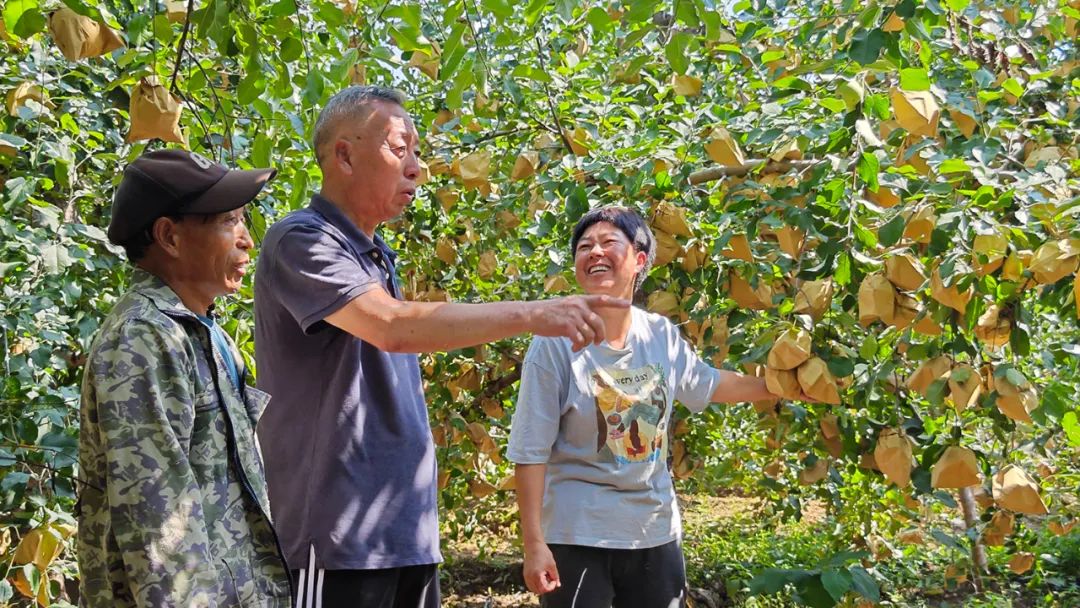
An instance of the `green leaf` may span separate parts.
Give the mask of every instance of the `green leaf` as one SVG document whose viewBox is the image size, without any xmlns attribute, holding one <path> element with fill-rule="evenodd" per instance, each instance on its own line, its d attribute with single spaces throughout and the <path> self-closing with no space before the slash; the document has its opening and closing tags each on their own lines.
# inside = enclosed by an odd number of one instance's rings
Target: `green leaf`
<svg viewBox="0 0 1080 608">
<path fill-rule="evenodd" d="M 260 167 L 268 167 L 272 166 L 271 157 L 271 153 L 272 145 L 271 141 L 264 132 L 259 132 L 255 137 L 252 147 L 252 161 L 255 166 Z"/>
<path fill-rule="evenodd" d="M 841 601 L 848 591 L 852 589 L 853 585 L 852 576 L 845 570 L 836 570 L 830 569 L 822 572 L 821 577 L 822 584 L 831 597 L 837 602 Z"/>
<path fill-rule="evenodd" d="M 9 204 L 16 205 L 26 201 L 29 197 L 35 193 L 39 184 L 38 179 L 28 179 L 25 177 L 17 177 L 5 181 L 5 191 L 7 192 Z"/>
<path fill-rule="evenodd" d="M 514 9 L 507 0 L 483 0 L 482 5 L 490 12 L 497 17 L 503 19 L 508 19 L 514 16 Z"/>
<path fill-rule="evenodd" d="M 864 101 L 864 106 L 869 114 L 883 120 L 888 120 L 891 116 L 891 108 L 889 99 L 886 95 L 880 94 L 867 95 Z"/>
<path fill-rule="evenodd" d="M 689 34 L 682 32 L 676 32 L 665 47 L 665 56 L 674 71 L 680 75 L 685 74 L 689 66 L 690 61 L 686 54 L 686 49 L 691 37 Z"/>
<path fill-rule="evenodd" d="M 107 21 L 96 7 L 88 5 L 82 0 L 63 0 L 64 4 L 77 13 L 91 18 L 97 21 Z"/>
<path fill-rule="evenodd" d="M 886 247 L 890 247 L 899 241 L 903 233 L 906 224 L 906 220 L 902 215 L 898 214 L 882 226 L 878 231 L 881 245 Z"/>
<path fill-rule="evenodd" d="M 947 4 L 952 11 L 958 12 L 962 12 L 970 5 L 970 0 L 947 0 Z"/>
<path fill-rule="evenodd" d="M 926 398 L 929 402 L 935 406 L 940 405 L 943 401 L 945 393 L 948 388 L 946 379 L 941 378 L 937 378 L 928 386 Z"/>
<path fill-rule="evenodd" d="M 1014 78 L 1009 78 L 1002 83 L 1002 88 L 1009 93 L 1018 98 L 1023 96 L 1025 91 L 1021 84 Z"/>
<path fill-rule="evenodd" d="M 824 586 L 821 575 L 815 575 L 803 579 L 795 585 L 801 604 L 813 608 L 833 608 L 836 603 L 829 591 Z"/>
<path fill-rule="evenodd" d="M 851 58 L 861 64 L 866 65 L 875 62 L 880 54 L 881 50 L 885 43 L 885 34 L 879 29 L 869 30 L 871 31 L 863 30 L 856 33 L 849 48 L 848 53 Z"/>
<path fill-rule="evenodd" d="M 834 279 L 839 286 L 845 286 L 850 284 L 852 276 L 852 269 L 850 256 L 846 253 L 841 253 L 838 257 L 837 267 L 834 273 Z"/>
<path fill-rule="evenodd" d="M 847 111 L 847 105 L 843 100 L 833 97 L 828 97 L 817 100 L 819 104 L 829 110 L 838 113 Z"/>
<path fill-rule="evenodd" d="M 828 369 L 833 376 L 842 378 L 849 376 L 854 372 L 855 360 L 843 357 L 832 357 L 826 360 Z"/>
<path fill-rule="evenodd" d="M 423 21 L 422 9 L 419 3 L 412 2 L 399 4 L 396 8 L 398 9 L 397 16 L 413 30 L 421 30 Z"/>
<path fill-rule="evenodd" d="M 458 69 L 468 50 L 464 38 L 466 25 L 461 23 L 456 23 L 446 40 L 445 45 L 441 59 L 439 74 L 442 80 L 452 80 Z"/>
<path fill-rule="evenodd" d="M 5 133 L 0 133 L 0 143 L 17 149 L 21 148 L 27 144 L 27 140 L 19 136 Z"/>
<path fill-rule="evenodd" d="M 286 17 L 294 15 L 297 13 L 297 8 L 295 0 L 280 0 L 272 6 L 270 10 L 270 15 L 277 17 Z"/>
<path fill-rule="evenodd" d="M 871 152 L 863 152 L 857 164 L 857 173 L 860 178 L 872 192 L 877 192 L 879 188 L 878 174 L 880 169 L 880 164 L 876 155 Z"/>
<path fill-rule="evenodd" d="M 21 38 L 28 38 L 43 30 L 46 24 L 46 19 L 40 10 L 37 0 L 8 0 L 3 9 L 2 16 L 6 29 L 13 34 Z"/>
<path fill-rule="evenodd" d="M 1062 428 L 1070 444 L 1074 447 L 1080 447 L 1080 422 L 1076 411 L 1069 411 L 1064 414 L 1061 421 Z"/>
<path fill-rule="evenodd" d="M 939 167 L 939 172 L 943 174 L 954 173 L 970 173 L 971 169 L 964 159 L 952 158 L 943 161 Z"/>
<path fill-rule="evenodd" d="M 597 5 L 590 9 L 586 15 L 586 20 L 595 33 L 602 33 L 611 28 L 613 22 L 606 10 Z"/>
<path fill-rule="evenodd" d="M 549 6 L 548 0 L 531 0 L 525 9 L 525 22 L 527 26 L 531 27 L 536 24 L 545 8 Z"/>
<path fill-rule="evenodd" d="M 297 37 L 289 37 L 282 42 L 280 50 L 280 57 L 283 62 L 292 62 L 300 58 L 303 53 L 303 46 Z"/>
<path fill-rule="evenodd" d="M 304 99 L 313 105 L 318 105 L 321 101 L 325 85 L 324 79 L 320 73 L 313 69 L 307 73 L 306 84 L 304 90 Z"/>
<path fill-rule="evenodd" d="M 237 101 L 242 104 L 247 105 L 255 101 L 265 90 L 266 83 L 261 77 L 261 73 L 257 71 L 249 71 L 247 75 L 242 79 L 237 88 Z"/>
<path fill-rule="evenodd" d="M 630 4 L 629 11 L 625 14 L 625 18 L 631 23 L 638 23 L 649 19 L 657 12 L 657 8 L 660 4 L 660 0 L 630 0 Z"/>
<path fill-rule="evenodd" d="M 943 544 L 960 551 L 967 551 L 967 547 L 954 536 L 945 532 L 940 529 L 936 528 L 931 531 L 931 536 Z"/>
<path fill-rule="evenodd" d="M 860 346 L 859 355 L 864 359 L 868 360 L 873 359 L 878 351 L 878 343 L 876 339 L 873 335 L 867 335 Z"/>
<path fill-rule="evenodd" d="M 878 245 L 878 240 L 874 232 L 861 225 L 859 222 L 855 222 L 853 227 L 856 238 L 866 249 L 872 250 Z"/>
<path fill-rule="evenodd" d="M 749 581 L 748 586 L 751 595 L 774 594 L 780 591 L 788 584 L 794 584 L 811 575 L 808 571 L 800 570 L 791 570 L 768 568 L 755 576 Z"/>
<path fill-rule="evenodd" d="M 854 590 L 865 598 L 875 603 L 880 602 L 880 592 L 878 584 L 868 572 L 860 566 L 853 566 L 849 569 L 852 579 L 852 586 Z"/>
<path fill-rule="evenodd" d="M 1005 373 L 1005 377 L 1009 383 L 1018 388 L 1022 389 L 1028 387 L 1028 382 L 1025 376 L 1021 372 L 1014 368 L 1008 368 Z"/>
<path fill-rule="evenodd" d="M 1031 346 L 1030 336 L 1027 330 L 1019 325 L 1014 326 L 1009 336 L 1010 348 L 1019 356 L 1025 357 L 1030 354 Z"/>
<path fill-rule="evenodd" d="M 906 68 L 901 70 L 900 75 L 900 88 L 909 91 L 926 91 L 930 89 L 931 82 L 926 69 L 919 68 Z"/>
<path fill-rule="evenodd" d="M 11 583 L 6 579 L 0 581 L 0 602 L 7 602 L 12 599 L 13 595 L 13 589 Z"/>
<path fill-rule="evenodd" d="M 567 219 L 572 222 L 576 222 L 588 210 L 589 206 L 587 194 L 582 186 L 577 186 L 571 192 L 566 201 L 566 209 Z"/>
</svg>

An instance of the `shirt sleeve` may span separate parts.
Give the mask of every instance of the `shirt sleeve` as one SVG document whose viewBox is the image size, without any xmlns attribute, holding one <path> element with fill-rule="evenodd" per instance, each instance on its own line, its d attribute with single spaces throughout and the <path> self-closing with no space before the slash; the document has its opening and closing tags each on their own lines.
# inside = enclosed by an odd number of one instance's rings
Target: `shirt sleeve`
<svg viewBox="0 0 1080 608">
<path fill-rule="evenodd" d="M 551 351 L 554 346 L 548 338 L 534 338 L 524 360 L 516 407 L 512 419 L 506 458 L 517 464 L 546 464 L 559 433 L 562 408 L 565 401 L 568 388 L 566 380 L 571 370 L 557 364 Z"/>
<path fill-rule="evenodd" d="M 182 359 L 182 347 L 173 343 L 162 329 L 147 323 L 127 323 L 103 341 L 91 369 L 97 423 L 105 458 L 105 489 L 109 524 L 132 587 L 131 592 L 138 606 L 213 606 L 217 585 L 203 509 L 204 497 L 188 456 L 194 425 L 195 397 L 191 390 L 190 375 Z"/>
<path fill-rule="evenodd" d="M 353 299 L 370 290 L 382 286 L 381 280 L 356 258 L 346 244 L 317 226 L 292 226 L 278 239 L 268 257 L 269 268 L 267 278 L 273 294 L 307 334 L 316 330 L 319 323 Z"/>
<path fill-rule="evenodd" d="M 694 413 L 703 411 L 711 402 L 711 398 L 720 381 L 720 372 L 701 359 L 691 344 L 683 338 L 676 327 L 668 320 L 664 319 L 673 369 L 673 375 L 675 383 L 675 398 Z"/>
</svg>

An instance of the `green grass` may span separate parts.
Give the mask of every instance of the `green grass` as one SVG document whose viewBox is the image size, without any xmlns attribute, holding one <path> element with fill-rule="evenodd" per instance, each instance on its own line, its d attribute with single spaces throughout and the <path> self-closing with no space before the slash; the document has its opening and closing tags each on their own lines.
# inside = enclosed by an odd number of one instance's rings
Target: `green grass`
<svg viewBox="0 0 1080 608">
<path fill-rule="evenodd" d="M 1080 530 L 1074 530 L 1069 536 L 1055 537 L 1046 531 L 1012 539 L 1037 555 L 1036 568 L 1020 576 L 1008 571 L 1007 563 L 1016 548 L 991 548 L 988 555 L 990 572 L 982 576 L 980 592 L 970 583 L 952 584 L 945 580 L 945 569 L 955 562 L 966 572 L 967 557 L 963 552 L 931 543 L 924 547 L 904 547 L 899 556 L 881 561 L 864 560 L 864 565 L 881 585 L 881 606 L 923 608 L 1080 608 Z M 751 509 L 738 513 L 718 513 L 716 504 L 707 497 L 691 497 L 684 508 L 684 549 L 690 586 L 703 591 L 714 605 L 742 608 L 786 608 L 800 605 L 789 594 L 781 593 L 774 596 L 754 597 L 747 592 L 747 581 L 766 568 L 811 569 L 842 547 L 833 547 L 828 519 L 772 525 Z"/>
</svg>

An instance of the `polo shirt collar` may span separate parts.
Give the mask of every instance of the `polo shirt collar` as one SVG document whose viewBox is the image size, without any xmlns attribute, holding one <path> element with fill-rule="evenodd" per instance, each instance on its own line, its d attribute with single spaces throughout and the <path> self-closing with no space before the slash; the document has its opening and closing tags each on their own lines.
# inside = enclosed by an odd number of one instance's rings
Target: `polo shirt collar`
<svg viewBox="0 0 1080 608">
<path fill-rule="evenodd" d="M 310 207 L 322 216 L 352 242 L 360 254 L 367 254 L 377 248 L 384 254 L 390 257 L 391 263 L 396 262 L 397 254 L 385 242 L 377 232 L 373 239 L 369 237 L 361 230 L 335 205 L 327 199 L 319 194 L 314 194 L 310 203 Z"/>
</svg>

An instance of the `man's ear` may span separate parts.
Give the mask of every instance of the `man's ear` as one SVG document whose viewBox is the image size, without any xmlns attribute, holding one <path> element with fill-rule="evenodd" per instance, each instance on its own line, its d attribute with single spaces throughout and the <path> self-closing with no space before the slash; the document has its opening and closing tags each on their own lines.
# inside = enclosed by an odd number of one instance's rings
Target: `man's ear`
<svg viewBox="0 0 1080 608">
<path fill-rule="evenodd" d="M 349 142 L 342 138 L 338 138 L 333 145 L 333 161 L 338 167 L 341 172 L 349 176 L 353 171 L 350 154 L 350 146 Z"/>
<path fill-rule="evenodd" d="M 167 217 L 159 217 L 153 224 L 151 228 L 151 234 L 155 242 L 169 257 L 176 258 L 180 257 L 180 241 L 177 222 Z"/>
<path fill-rule="evenodd" d="M 647 260 L 647 255 L 645 252 L 641 251 L 635 249 L 636 253 L 635 260 L 636 258 L 636 272 L 640 272 L 644 267 Z"/>
</svg>

